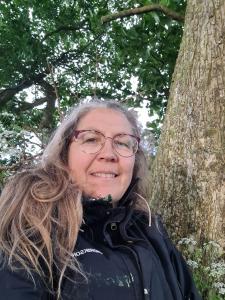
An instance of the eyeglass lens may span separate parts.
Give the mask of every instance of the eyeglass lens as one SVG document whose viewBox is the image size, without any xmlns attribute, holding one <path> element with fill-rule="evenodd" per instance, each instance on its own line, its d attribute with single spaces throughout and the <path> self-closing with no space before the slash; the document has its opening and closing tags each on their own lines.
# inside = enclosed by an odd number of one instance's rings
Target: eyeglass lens
<svg viewBox="0 0 225 300">
<path fill-rule="evenodd" d="M 96 153 L 101 150 L 101 149 L 104 145 L 106 140 L 106 138 L 102 133 L 92 130 L 88 131 L 80 132 L 77 138 L 77 140 L 80 142 L 81 150 L 88 154 Z M 122 156 L 127 157 L 134 155 L 136 152 L 138 147 L 138 143 L 135 137 L 133 137 L 127 134 L 119 134 L 112 138 L 112 140 L 113 146 L 117 153 Z"/>
</svg>

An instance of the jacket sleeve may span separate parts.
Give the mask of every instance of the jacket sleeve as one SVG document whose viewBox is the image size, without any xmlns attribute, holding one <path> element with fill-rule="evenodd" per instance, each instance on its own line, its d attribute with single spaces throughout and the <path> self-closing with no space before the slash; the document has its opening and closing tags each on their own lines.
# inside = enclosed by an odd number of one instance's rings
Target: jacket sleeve
<svg viewBox="0 0 225 300">
<path fill-rule="evenodd" d="M 41 280 L 34 276 L 33 279 L 24 270 L 12 271 L 6 267 L 0 266 L 0 300 L 49 300 L 51 299 L 50 295 Z"/>
<path fill-rule="evenodd" d="M 165 243 L 166 243 L 172 265 L 177 277 L 180 287 L 181 290 L 185 300 L 202 300 L 202 299 L 199 293 L 196 288 L 191 272 L 187 264 L 182 255 L 177 249 L 170 239 L 166 230 L 163 224 L 162 223 L 161 218 L 159 218 L 159 226 L 163 234 Z"/>
<path fill-rule="evenodd" d="M 176 273 L 182 291 L 185 297 L 185 299 L 196 300 L 200 300 L 202 299 L 196 288 L 192 275 L 185 261 L 180 252 L 176 249 L 174 245 L 172 245 L 171 257 L 171 261 Z"/>
</svg>

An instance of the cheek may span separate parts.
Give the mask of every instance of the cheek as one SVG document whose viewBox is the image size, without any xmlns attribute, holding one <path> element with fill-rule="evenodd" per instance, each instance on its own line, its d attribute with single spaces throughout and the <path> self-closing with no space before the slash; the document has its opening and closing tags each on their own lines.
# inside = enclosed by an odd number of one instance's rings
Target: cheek
<svg viewBox="0 0 225 300">
<path fill-rule="evenodd" d="M 72 178 L 79 184 L 80 179 L 81 180 L 83 181 L 87 169 L 90 163 L 87 156 L 82 153 L 79 152 L 75 147 L 71 147 L 69 151 L 68 158 L 68 167 Z"/>
</svg>

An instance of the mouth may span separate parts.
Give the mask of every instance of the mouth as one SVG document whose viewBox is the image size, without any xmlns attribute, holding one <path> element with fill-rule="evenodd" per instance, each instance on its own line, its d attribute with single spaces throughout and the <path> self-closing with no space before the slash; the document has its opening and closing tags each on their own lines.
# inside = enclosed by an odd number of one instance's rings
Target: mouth
<svg viewBox="0 0 225 300">
<path fill-rule="evenodd" d="M 111 172 L 95 172 L 91 173 L 92 176 L 102 178 L 115 178 L 119 175 L 117 173 Z"/>
</svg>

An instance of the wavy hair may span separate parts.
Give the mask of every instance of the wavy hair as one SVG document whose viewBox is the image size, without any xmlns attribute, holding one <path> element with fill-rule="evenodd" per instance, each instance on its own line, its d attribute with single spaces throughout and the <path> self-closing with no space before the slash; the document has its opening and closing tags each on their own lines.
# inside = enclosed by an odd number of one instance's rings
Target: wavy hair
<svg viewBox="0 0 225 300">
<path fill-rule="evenodd" d="M 5 263 L 12 269 L 19 266 L 27 270 L 30 275 L 36 273 L 44 280 L 50 291 L 55 292 L 58 298 L 60 297 L 60 288 L 65 271 L 68 267 L 85 276 L 82 272 L 78 262 L 72 255 L 75 246 L 83 215 L 81 201 L 81 192 L 78 188 L 75 183 L 71 181 L 67 163 L 69 147 L 73 133 L 77 126 L 79 121 L 89 112 L 97 108 L 105 108 L 115 110 L 123 113 L 131 125 L 134 135 L 140 136 L 140 129 L 135 114 L 120 104 L 112 101 L 104 101 L 96 100 L 86 103 L 82 103 L 71 111 L 58 128 L 44 151 L 41 162 L 37 168 L 21 172 L 8 181 L 1 195 L 0 208 L 0 250 Z M 146 204 L 143 199 L 147 197 L 147 166 L 141 145 L 135 155 L 135 162 L 133 174 L 133 178 L 137 177 L 141 178 L 135 186 L 132 197 L 136 199 L 135 204 L 137 209 L 146 210 Z M 53 270 L 57 271 L 58 276 L 56 288 L 54 286 L 54 278 L 55 274 Z"/>
</svg>

